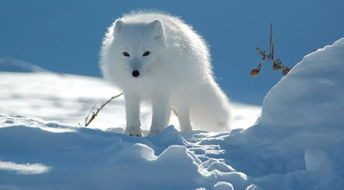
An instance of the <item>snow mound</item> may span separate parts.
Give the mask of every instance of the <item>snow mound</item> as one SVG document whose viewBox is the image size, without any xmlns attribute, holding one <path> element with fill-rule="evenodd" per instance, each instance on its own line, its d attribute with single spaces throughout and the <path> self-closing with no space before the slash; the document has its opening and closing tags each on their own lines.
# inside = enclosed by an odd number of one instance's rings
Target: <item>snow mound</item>
<svg viewBox="0 0 344 190">
<path fill-rule="evenodd" d="M 282 79 L 277 85 L 270 90 L 264 101 L 261 120 L 256 125 L 234 136 L 226 137 L 224 147 L 228 148 L 232 153 L 225 156 L 234 168 L 252 177 L 255 185 L 263 189 L 343 189 L 344 185 L 344 143 L 343 118 L 344 104 L 344 37 L 331 45 L 305 56 L 303 60 L 294 67 L 287 76 Z"/>
<path fill-rule="evenodd" d="M 276 86 L 272 88 L 264 100 L 262 114 L 262 119 L 261 123 L 265 125 L 276 126 L 299 127 L 316 126 L 314 125 L 322 126 L 327 125 L 327 127 L 337 127 L 338 124 L 342 125 L 344 119 L 343 115 L 344 103 L 344 39 L 342 38 L 330 46 L 327 46 L 308 55 L 290 71 L 288 75 L 281 80 Z"/>
<path fill-rule="evenodd" d="M 23 61 L 12 59 L 10 59 L 0 58 L 0 71 L 7 72 L 43 72 L 47 70 L 45 70 L 36 65 L 31 64 Z"/>
<path fill-rule="evenodd" d="M 246 175 L 236 171 L 219 159 L 211 158 L 206 155 L 197 154 L 203 147 L 197 146 L 198 142 L 190 142 L 171 126 L 156 136 L 144 137 L 131 137 L 126 135 L 94 129 L 82 128 L 18 116 L 0 115 L 0 189 L 81 189 L 85 190 L 104 189 L 193 189 L 201 188 L 210 189 L 244 189 L 249 183 Z M 210 163 L 222 163 L 217 166 Z"/>
</svg>

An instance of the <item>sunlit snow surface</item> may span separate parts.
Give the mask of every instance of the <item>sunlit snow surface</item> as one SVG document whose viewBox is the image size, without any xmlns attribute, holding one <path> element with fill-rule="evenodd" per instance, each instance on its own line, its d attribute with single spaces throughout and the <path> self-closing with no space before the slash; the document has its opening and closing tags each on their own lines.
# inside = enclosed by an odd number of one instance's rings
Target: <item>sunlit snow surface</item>
<svg viewBox="0 0 344 190">
<path fill-rule="evenodd" d="M 116 100 L 102 112 L 90 129 L 82 127 L 76 123 L 81 122 L 94 104 L 99 105 L 109 97 L 118 93 L 99 79 L 68 75 L 58 75 L 50 73 L 0 73 L 0 94 L 1 98 L 0 115 L 0 189 L 80 189 L 84 190 L 93 189 L 207 189 L 223 190 L 234 189 L 265 189 L 269 190 L 284 189 L 344 189 L 344 133 L 343 129 L 344 89 L 343 83 L 344 69 L 344 38 L 333 44 L 306 56 L 303 61 L 297 64 L 287 77 L 283 78 L 266 96 L 263 104 L 262 117 L 255 123 L 260 111 L 259 107 L 237 104 L 233 104 L 233 131 L 229 133 L 210 133 L 202 131 L 195 131 L 188 133 L 181 133 L 171 125 L 156 136 L 140 137 L 130 137 L 122 134 L 124 123 L 124 110 L 122 97 Z M 144 129 L 148 129 L 150 114 L 149 107 L 143 105 L 142 114 Z M 171 123 L 178 128 L 174 119 Z"/>
<path fill-rule="evenodd" d="M 0 112 L 12 115 L 21 115 L 48 120 L 52 120 L 73 125 L 84 124 L 84 120 L 90 111 L 98 107 L 112 96 L 119 94 L 120 92 L 109 85 L 101 79 L 92 77 L 57 74 L 47 72 L 37 73 L 11 73 L 2 72 L 0 75 L 0 97 L 1 101 Z M 115 128 L 125 128 L 125 114 L 123 97 L 120 97 L 105 107 L 89 127 L 102 129 Z M 233 111 L 232 128 L 246 128 L 254 124 L 259 116 L 261 111 L 260 106 L 249 105 L 238 103 L 233 103 Z M 148 130 L 150 125 L 151 113 L 151 109 L 147 104 L 142 107 L 142 121 L 144 130 Z M 176 117 L 171 118 L 171 124 L 179 128 Z"/>
</svg>

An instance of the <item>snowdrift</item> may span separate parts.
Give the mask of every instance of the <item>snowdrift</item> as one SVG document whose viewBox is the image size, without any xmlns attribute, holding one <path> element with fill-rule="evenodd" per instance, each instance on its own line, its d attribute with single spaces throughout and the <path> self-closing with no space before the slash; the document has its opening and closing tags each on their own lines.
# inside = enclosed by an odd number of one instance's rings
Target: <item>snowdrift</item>
<svg viewBox="0 0 344 190">
<path fill-rule="evenodd" d="M 25 118 L 19 116 L 13 117 L 0 114 L 0 153 L 0 189 L 74 189 L 88 189 L 92 190 L 97 189 L 192 189 L 200 187 L 211 188 L 215 185 L 219 187 L 242 187 L 247 186 L 247 176 L 233 169 L 225 164 L 223 159 L 211 159 L 204 156 L 202 161 L 195 152 L 204 152 L 212 150 L 212 154 L 218 154 L 216 148 L 198 146 L 194 143 L 187 142 L 181 134 L 171 126 L 158 135 L 144 138 L 128 136 L 116 133 L 106 132 L 94 129 L 80 128 L 62 125 L 57 123 Z"/>
<path fill-rule="evenodd" d="M 264 99 L 261 124 L 278 127 L 284 126 L 291 127 L 312 127 L 316 126 L 329 128 L 333 127 L 337 128 L 338 124 L 342 125 L 343 118 L 344 100 L 344 46 L 343 39 L 336 41 L 332 46 L 327 46 L 312 53 L 304 57 L 304 59 L 294 67 L 290 73 L 285 77 L 274 87 L 270 91 Z"/>
<path fill-rule="evenodd" d="M 343 115 L 344 109 L 344 37 L 334 43 L 308 55 L 290 71 L 291 72 L 272 88 L 264 100 L 261 118 L 257 124 L 233 138 L 227 138 L 227 148 L 231 151 L 228 157 L 232 166 L 250 176 L 255 176 L 254 183 L 265 189 L 342 189 L 344 185 L 344 148 L 344 134 L 343 127 L 344 119 Z"/>
<path fill-rule="evenodd" d="M 290 71 L 290 73 L 271 89 L 264 101 L 262 115 L 255 125 L 245 130 L 237 129 L 230 133 L 210 133 L 199 131 L 181 134 L 172 125 L 158 135 L 147 137 L 130 137 L 120 133 L 96 129 L 83 128 L 52 121 L 47 121 L 20 116 L 0 115 L 0 189 L 132 189 L 213 189 L 217 190 L 234 189 L 248 190 L 259 189 L 269 190 L 284 189 L 344 189 L 344 133 L 343 129 L 344 89 L 344 37 L 333 44 L 308 55 Z"/>
</svg>

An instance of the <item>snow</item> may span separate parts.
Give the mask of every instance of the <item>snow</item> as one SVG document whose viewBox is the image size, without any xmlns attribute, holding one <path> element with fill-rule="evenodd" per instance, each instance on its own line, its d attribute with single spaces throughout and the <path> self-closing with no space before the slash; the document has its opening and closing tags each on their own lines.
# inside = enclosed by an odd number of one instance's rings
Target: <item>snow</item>
<svg viewBox="0 0 344 190">
<path fill-rule="evenodd" d="M 46 166 L 41 164 L 29 164 L 31 163 L 25 164 L 19 164 L 11 162 L 1 162 L 0 160 L 0 170 L 4 170 L 13 171 L 17 173 L 18 174 L 40 174 L 45 173 L 50 169 Z"/>
<path fill-rule="evenodd" d="M 9 72 L 0 72 L 0 97 L 2 104 L 0 107 L 0 113 L 5 113 L 11 115 L 21 115 L 48 120 L 52 120 L 75 125 L 79 123 L 83 124 L 86 116 L 94 107 L 98 107 L 112 96 L 119 94 L 119 90 L 113 88 L 101 79 L 93 77 L 82 76 L 44 72 L 27 73 Z M 106 106 L 92 123 L 89 127 L 113 130 L 116 128 L 120 131 L 125 125 L 125 114 L 123 97 L 119 97 Z M 254 124 L 261 111 L 261 107 L 257 106 L 240 103 L 234 103 L 233 122 L 232 124 L 233 128 L 246 128 Z M 147 131 L 150 124 L 151 114 L 150 107 L 145 105 L 141 108 L 143 129 Z M 170 122 L 179 130 L 179 125 L 175 116 Z"/>
<path fill-rule="evenodd" d="M 93 103 L 98 105 L 118 92 L 97 78 L 47 73 L 0 73 L 0 94 L 1 98 L 0 115 L 0 189 L 144 189 L 210 189 L 221 190 L 240 189 L 245 190 L 262 189 L 266 190 L 285 189 L 343 189 L 344 183 L 344 135 L 343 126 L 344 90 L 343 86 L 344 66 L 344 37 L 334 43 L 308 55 L 271 89 L 264 100 L 261 117 L 257 120 L 260 108 L 237 103 L 233 105 L 233 123 L 235 129 L 230 133 L 214 133 L 202 131 L 195 131 L 188 133 L 179 133 L 177 125 L 173 124 L 157 135 L 142 137 L 131 137 L 122 134 L 124 125 L 123 98 L 117 99 L 103 111 L 90 128 L 81 127 L 76 123 L 81 122 Z M 149 123 L 150 112 L 148 106 L 143 106 L 143 123 Z"/>
<path fill-rule="evenodd" d="M 252 182 L 264 189 L 341 189 L 344 184 L 343 174 L 344 170 L 344 163 L 343 159 L 344 153 L 344 135 L 343 126 L 344 90 L 343 86 L 344 66 L 344 37 L 334 43 L 308 55 L 290 71 L 290 73 L 274 86 L 264 99 L 262 115 L 258 123 L 247 130 L 235 136 L 224 139 L 227 148 L 222 147 L 231 151 L 227 154 L 228 162 L 236 169 L 256 178 Z"/>
<path fill-rule="evenodd" d="M 233 186 L 232 185 L 232 184 L 222 181 L 217 183 L 214 185 L 214 190 L 234 190 Z"/>
<path fill-rule="evenodd" d="M 344 107 L 344 72 L 343 68 L 344 50 L 344 45 L 340 39 L 331 46 L 327 46 L 312 53 L 304 57 L 304 59 L 294 67 L 294 69 L 275 86 L 264 99 L 264 108 L 262 112 L 263 116 L 262 122 L 264 125 L 296 127 L 313 126 L 317 125 L 322 126 L 327 125 L 337 127 L 336 124 L 343 120 L 342 112 Z M 293 107 L 293 111 L 284 111 L 286 106 Z"/>
<path fill-rule="evenodd" d="M 135 189 L 139 187 L 143 189 L 194 189 L 198 187 L 211 188 L 218 180 L 231 181 L 234 186 L 241 187 L 246 185 L 247 181 L 246 175 L 228 169 L 222 166 L 217 167 L 209 162 L 224 162 L 217 159 L 208 160 L 203 167 L 203 162 L 195 152 L 203 149 L 189 142 L 177 131 L 171 126 L 158 135 L 141 138 L 128 136 L 116 133 L 81 127 L 76 127 L 22 117 L 1 115 L 0 144 L 1 157 L 0 168 L 0 187 L 16 187 L 20 189 L 30 188 L 39 189 L 85 189 Z M 59 131 L 47 130 L 47 128 L 58 128 Z M 175 138 L 164 138 L 170 136 Z"/>
</svg>

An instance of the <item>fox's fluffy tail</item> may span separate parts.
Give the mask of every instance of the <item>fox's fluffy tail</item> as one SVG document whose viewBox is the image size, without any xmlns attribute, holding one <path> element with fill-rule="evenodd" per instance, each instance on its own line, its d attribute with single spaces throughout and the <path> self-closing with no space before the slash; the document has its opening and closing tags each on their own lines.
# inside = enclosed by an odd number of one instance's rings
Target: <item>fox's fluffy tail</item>
<svg viewBox="0 0 344 190">
<path fill-rule="evenodd" d="M 218 132 L 225 131 L 230 131 L 229 120 L 230 122 L 230 110 L 229 101 L 227 97 L 224 93 L 216 83 L 215 81 L 210 81 L 210 83 L 203 86 L 199 95 L 194 104 L 190 108 L 190 112 L 191 120 L 193 124 L 193 128 L 202 130 Z"/>
</svg>

